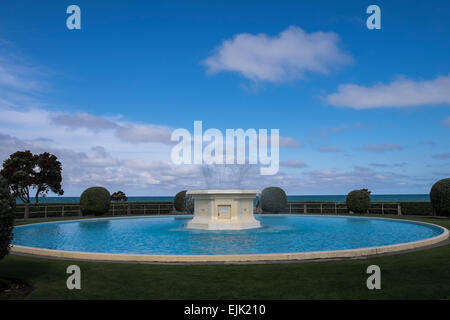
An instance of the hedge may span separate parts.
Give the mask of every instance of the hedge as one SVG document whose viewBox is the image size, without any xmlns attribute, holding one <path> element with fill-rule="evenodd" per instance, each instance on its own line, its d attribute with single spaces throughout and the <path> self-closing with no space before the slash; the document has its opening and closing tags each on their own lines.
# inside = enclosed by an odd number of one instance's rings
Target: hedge
<svg viewBox="0 0 450 320">
<path fill-rule="evenodd" d="M 434 215 L 432 207 L 431 202 L 402 202 L 400 203 L 402 214 L 407 215 Z"/>
</svg>

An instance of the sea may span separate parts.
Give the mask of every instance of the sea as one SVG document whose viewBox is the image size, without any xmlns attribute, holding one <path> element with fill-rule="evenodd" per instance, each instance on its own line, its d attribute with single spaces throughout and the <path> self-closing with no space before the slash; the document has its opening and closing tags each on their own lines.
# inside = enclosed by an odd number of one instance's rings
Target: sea
<svg viewBox="0 0 450 320">
<path fill-rule="evenodd" d="M 429 194 L 371 194 L 370 196 L 372 202 L 430 202 Z M 289 202 L 345 202 L 346 195 L 287 195 L 288 201 Z M 174 198 L 173 196 L 128 196 L 128 202 L 172 202 Z M 78 197 L 47 197 L 38 199 L 40 203 L 78 203 L 80 198 Z M 17 203 L 21 203 L 19 199 Z"/>
</svg>

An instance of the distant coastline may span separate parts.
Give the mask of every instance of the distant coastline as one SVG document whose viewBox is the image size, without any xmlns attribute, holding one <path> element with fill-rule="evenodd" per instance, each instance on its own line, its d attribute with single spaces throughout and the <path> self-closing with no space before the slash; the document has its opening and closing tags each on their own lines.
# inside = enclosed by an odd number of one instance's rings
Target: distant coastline
<svg viewBox="0 0 450 320">
<path fill-rule="evenodd" d="M 373 202 L 430 202 L 429 194 L 391 194 L 379 195 L 375 194 L 370 196 Z M 307 201 L 316 202 L 345 202 L 346 195 L 288 195 L 288 202 L 303 202 Z M 129 196 L 128 199 L 129 202 L 173 202 L 173 196 Z M 47 197 L 39 199 L 40 203 L 79 203 L 79 197 Z M 20 200 L 16 202 L 21 203 Z"/>
</svg>

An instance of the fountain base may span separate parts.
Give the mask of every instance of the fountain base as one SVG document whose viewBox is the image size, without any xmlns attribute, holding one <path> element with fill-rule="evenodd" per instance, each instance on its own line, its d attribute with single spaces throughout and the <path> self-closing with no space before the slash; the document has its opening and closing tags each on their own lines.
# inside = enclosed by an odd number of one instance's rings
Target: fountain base
<svg viewBox="0 0 450 320">
<path fill-rule="evenodd" d="M 214 190 L 190 190 L 186 193 L 193 197 L 194 201 L 194 218 L 187 223 L 187 228 L 195 229 L 216 230 L 240 230 L 253 228 L 257 228 L 261 226 L 260 222 L 254 218 L 253 211 L 253 200 L 259 192 L 258 190 L 226 189 L 227 190 L 218 189 Z"/>
</svg>

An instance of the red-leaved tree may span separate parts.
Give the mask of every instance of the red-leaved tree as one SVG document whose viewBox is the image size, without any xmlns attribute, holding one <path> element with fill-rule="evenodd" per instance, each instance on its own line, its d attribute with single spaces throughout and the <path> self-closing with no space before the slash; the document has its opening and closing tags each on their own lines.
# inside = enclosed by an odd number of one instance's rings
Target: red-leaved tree
<svg viewBox="0 0 450 320">
<path fill-rule="evenodd" d="M 111 196 L 111 201 L 125 201 L 125 203 L 128 199 L 124 192 L 120 191 L 114 192 Z"/>
<path fill-rule="evenodd" d="M 0 173 L 7 181 L 14 195 L 26 203 L 30 203 L 30 192 L 35 191 L 36 204 L 39 202 L 39 195 L 46 196 L 50 190 L 57 195 L 63 195 L 62 182 L 62 167 L 61 163 L 56 156 L 46 152 L 36 155 L 32 154 L 29 150 L 24 151 L 18 151 L 13 154 L 3 162 L 3 168 Z"/>
</svg>

